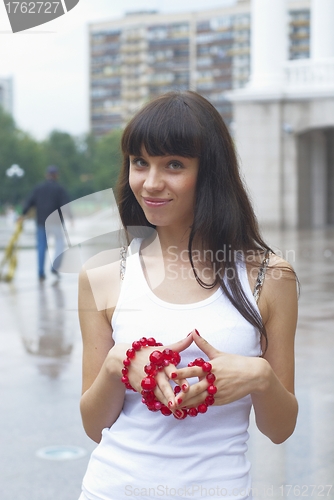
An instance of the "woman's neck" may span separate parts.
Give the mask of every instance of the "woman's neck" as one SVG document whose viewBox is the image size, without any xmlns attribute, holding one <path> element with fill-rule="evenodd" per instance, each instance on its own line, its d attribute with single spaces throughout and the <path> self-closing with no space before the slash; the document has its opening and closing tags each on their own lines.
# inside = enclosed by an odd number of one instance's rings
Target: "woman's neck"
<svg viewBox="0 0 334 500">
<path fill-rule="evenodd" d="M 182 228 L 177 231 L 173 228 L 163 227 L 164 228 L 157 228 L 157 236 L 163 255 L 169 254 L 172 248 L 173 253 L 180 254 L 184 251 L 188 250 L 189 240 L 191 228 Z"/>
<path fill-rule="evenodd" d="M 189 256 L 188 247 L 191 228 L 183 229 L 177 232 L 173 229 L 173 231 L 166 227 L 161 228 L 157 228 L 150 237 L 143 242 L 141 249 L 142 253 L 146 255 L 156 256 L 158 255 L 168 261 L 172 258 L 173 262 L 180 261 L 189 261 Z M 192 250 L 201 261 L 203 251 L 201 245 L 195 238 L 192 244 Z"/>
</svg>

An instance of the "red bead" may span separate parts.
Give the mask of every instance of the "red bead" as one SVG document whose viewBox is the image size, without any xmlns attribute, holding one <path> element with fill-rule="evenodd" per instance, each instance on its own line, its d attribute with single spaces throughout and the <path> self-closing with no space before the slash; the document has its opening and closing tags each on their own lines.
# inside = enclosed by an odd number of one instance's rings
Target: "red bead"
<svg viewBox="0 0 334 500">
<path fill-rule="evenodd" d="M 142 346 L 146 346 L 147 344 L 147 338 L 145 337 L 143 337 L 139 339 L 139 343 L 140 342 Z"/>
<path fill-rule="evenodd" d="M 167 348 L 163 350 L 163 352 L 165 359 L 170 361 L 171 360 L 172 360 L 174 353 L 171 349 Z"/>
<path fill-rule="evenodd" d="M 136 351 L 132 348 L 131 348 L 127 350 L 126 353 L 127 357 L 131 359 L 133 359 L 135 356 Z"/>
<path fill-rule="evenodd" d="M 210 395 L 206 397 L 205 400 L 205 404 L 209 406 L 213 405 L 215 401 L 214 397 L 211 395 Z"/>
<path fill-rule="evenodd" d="M 152 394 L 153 399 L 155 397 L 154 392 L 154 390 L 152 390 L 142 389 L 141 393 L 145 398 L 149 398 Z"/>
<path fill-rule="evenodd" d="M 206 378 L 210 385 L 216 380 L 216 378 L 214 374 L 212 373 L 208 373 L 206 377 Z"/>
<path fill-rule="evenodd" d="M 131 361 L 127 358 L 123 360 L 123 364 L 125 367 L 129 367 L 131 363 Z"/>
<path fill-rule="evenodd" d="M 204 364 L 204 360 L 201 358 L 196 358 L 194 361 L 194 365 L 196 366 L 200 366 L 200 367 Z"/>
<path fill-rule="evenodd" d="M 197 416 L 198 412 L 196 408 L 190 408 L 188 411 L 188 415 L 192 417 L 193 417 Z"/>
<path fill-rule="evenodd" d="M 174 393 L 175 395 L 181 392 L 181 387 L 177 385 L 174 387 Z"/>
<path fill-rule="evenodd" d="M 211 395 L 212 395 L 216 394 L 217 390 L 217 387 L 213 385 L 211 385 L 207 388 L 207 392 Z"/>
<path fill-rule="evenodd" d="M 172 360 L 171 360 L 174 365 L 176 366 L 180 363 L 181 359 L 181 357 L 179 353 L 178 352 L 174 352 L 173 355 Z"/>
<path fill-rule="evenodd" d="M 155 401 L 154 404 L 155 409 L 160 410 L 161 410 L 162 406 L 162 403 L 159 401 Z"/>
<path fill-rule="evenodd" d="M 160 365 L 163 363 L 164 357 L 163 353 L 159 351 L 154 351 L 150 354 L 149 358 L 151 362 L 152 363 L 159 366 Z"/>
<path fill-rule="evenodd" d="M 204 403 L 203 403 L 199 405 L 197 409 L 199 413 L 205 413 L 207 410 L 207 405 Z"/>
<path fill-rule="evenodd" d="M 156 380 L 152 377 L 146 377 L 142 380 L 141 385 L 141 387 L 145 390 L 153 390 L 156 386 Z"/>
<path fill-rule="evenodd" d="M 158 411 L 155 407 L 155 406 L 153 402 L 151 403 L 152 402 L 146 404 L 147 408 L 151 411 Z"/>
<path fill-rule="evenodd" d="M 154 365 L 150 364 L 146 364 L 148 365 L 145 365 L 144 370 L 146 374 L 154 376 L 155 374 L 156 376 L 157 371 Z"/>
<path fill-rule="evenodd" d="M 153 338 L 151 337 L 146 340 L 148 346 L 155 346 L 156 344 L 156 340 Z"/>
<path fill-rule="evenodd" d="M 123 370 L 121 371 L 123 375 L 127 375 L 128 373 L 128 368 L 124 367 L 126 368 L 121 369 Z"/>
<path fill-rule="evenodd" d="M 165 416 L 169 416 L 173 413 L 164 405 L 162 405 L 161 410 L 160 408 L 161 413 Z"/>
<path fill-rule="evenodd" d="M 141 349 L 142 345 L 140 341 L 135 341 L 132 343 L 132 347 L 135 351 L 139 351 Z"/>
<path fill-rule="evenodd" d="M 127 376 L 125 375 L 124 374 L 121 378 L 122 383 L 127 384 L 125 383 L 129 383 L 129 380 Z"/>
<path fill-rule="evenodd" d="M 188 367 L 192 367 L 195 366 L 194 363 L 195 362 L 189 362 L 188 365 Z"/>
<path fill-rule="evenodd" d="M 205 372 L 210 372 L 212 368 L 212 365 L 208 362 L 204 362 L 202 365 L 202 370 Z"/>
<path fill-rule="evenodd" d="M 157 342 L 156 341 L 155 346 L 163 346 L 163 343 L 159 342 Z"/>
</svg>

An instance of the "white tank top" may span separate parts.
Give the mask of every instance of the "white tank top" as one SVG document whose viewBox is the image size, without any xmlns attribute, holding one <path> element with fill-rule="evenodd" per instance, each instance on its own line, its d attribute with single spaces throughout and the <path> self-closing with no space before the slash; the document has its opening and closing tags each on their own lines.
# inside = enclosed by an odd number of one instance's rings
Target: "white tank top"
<svg viewBox="0 0 334 500">
<path fill-rule="evenodd" d="M 141 401 L 141 395 L 127 390 L 122 411 L 113 427 L 103 429 L 101 441 L 92 454 L 83 483 L 83 492 L 89 500 L 121 500 L 126 498 L 153 499 L 201 499 L 224 498 L 242 500 L 251 498 L 250 465 L 246 457 L 251 396 L 247 396 L 230 404 L 209 407 L 207 413 L 179 421 L 172 416 L 166 417 L 159 412 L 150 412 Z M 260 356 L 260 334 L 250 323 L 246 321 L 219 289 L 206 299 L 193 304 L 172 304 L 159 299 L 148 286 L 141 265 L 139 254 L 141 239 L 135 239 L 130 246 L 125 275 L 116 309 L 112 321 L 114 343 L 131 343 L 143 336 L 152 337 L 166 345 L 182 339 L 195 327 L 207 341 L 221 351 L 247 356 Z M 257 309 L 249 284 L 245 266 L 241 261 L 238 265 L 238 275 L 247 296 Z M 180 366 L 185 366 L 197 357 L 207 357 L 193 344 L 182 355 Z"/>
</svg>

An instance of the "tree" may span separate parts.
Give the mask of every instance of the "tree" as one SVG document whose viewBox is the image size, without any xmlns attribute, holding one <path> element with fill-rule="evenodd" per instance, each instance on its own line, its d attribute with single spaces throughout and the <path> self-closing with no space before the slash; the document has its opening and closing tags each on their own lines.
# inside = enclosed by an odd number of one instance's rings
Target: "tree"
<svg viewBox="0 0 334 500">
<path fill-rule="evenodd" d="M 19 204 L 26 195 L 29 190 L 39 179 L 43 166 L 43 152 L 39 143 L 28 134 L 19 130 L 16 126 L 14 119 L 3 110 L 0 105 L 0 202 L 0 206 L 7 204 L 11 204 L 15 205 Z M 5 172 L 14 164 L 19 165 L 24 171 L 24 176 L 19 178 L 16 176 L 8 177 Z"/>
<path fill-rule="evenodd" d="M 59 169 L 60 181 L 68 190 L 72 200 L 115 186 L 121 164 L 121 156 L 120 143 L 122 130 L 115 130 L 99 139 L 90 134 L 79 137 L 73 137 L 69 133 L 57 130 L 53 131 L 45 140 L 38 142 L 27 133 L 17 128 L 15 122 L 11 116 L 4 112 L 0 105 L 0 207 L 6 204 L 22 204 L 29 193 L 38 182 L 42 182 L 45 177 L 45 172 L 48 165 L 56 165 Z M 13 164 L 17 164 L 24 169 L 25 175 L 20 178 L 15 177 L 9 178 L 5 173 Z"/>
<path fill-rule="evenodd" d="M 122 159 L 120 143 L 121 140 L 122 130 L 113 130 L 113 131 L 99 139 L 96 146 L 96 150 L 94 166 L 94 187 L 96 191 L 111 187 L 111 188 L 115 187 L 121 165 Z"/>
</svg>

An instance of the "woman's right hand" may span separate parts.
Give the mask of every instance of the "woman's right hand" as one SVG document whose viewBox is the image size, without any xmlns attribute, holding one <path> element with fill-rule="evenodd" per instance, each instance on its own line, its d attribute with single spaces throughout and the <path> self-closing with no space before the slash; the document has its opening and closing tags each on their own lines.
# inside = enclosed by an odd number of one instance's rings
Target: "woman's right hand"
<svg viewBox="0 0 334 500">
<path fill-rule="evenodd" d="M 146 374 L 144 370 L 145 365 L 149 364 L 149 357 L 151 353 L 157 350 L 162 351 L 167 348 L 180 353 L 189 347 L 193 341 L 192 335 L 188 335 L 187 337 L 173 344 L 154 347 L 147 346 L 142 348 L 136 352 L 135 356 L 131 361 L 128 374 L 129 381 L 132 387 L 140 394 L 142 390 L 141 383 Z M 176 371 L 176 365 L 170 364 L 159 372 L 155 377 L 157 384 L 154 392 L 157 399 L 172 411 L 175 409 L 175 397 L 173 389 L 171 385 L 171 374 Z M 128 344 L 116 344 L 110 350 L 106 362 L 110 372 L 114 376 L 122 377 L 123 360 L 126 358 L 126 351 L 132 346 Z M 189 389 L 189 384 L 186 379 L 177 380 L 185 393 Z"/>
</svg>

